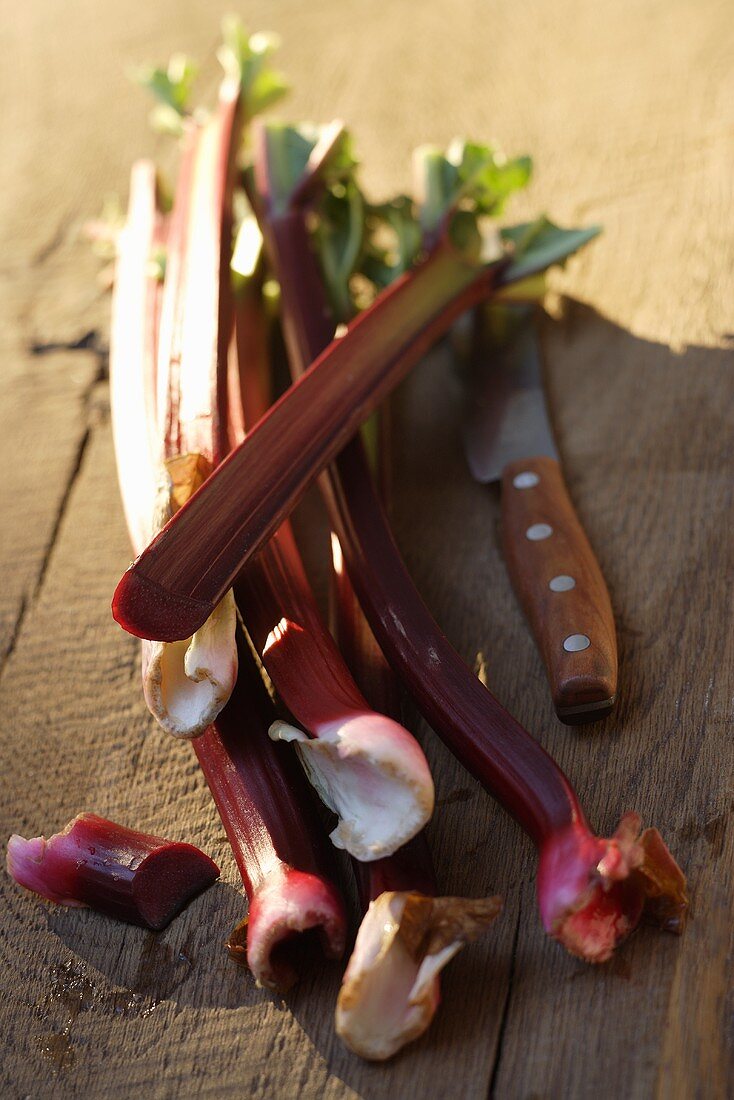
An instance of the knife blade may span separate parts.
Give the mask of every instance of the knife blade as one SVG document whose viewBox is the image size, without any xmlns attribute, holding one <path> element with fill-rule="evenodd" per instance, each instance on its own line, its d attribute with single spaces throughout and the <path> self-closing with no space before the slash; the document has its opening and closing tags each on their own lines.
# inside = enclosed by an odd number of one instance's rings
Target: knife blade
<svg viewBox="0 0 734 1100">
<path fill-rule="evenodd" d="M 510 579 L 533 632 L 546 669 L 557 717 L 567 725 L 595 721 L 607 715 L 614 705 L 617 687 L 617 644 L 611 602 L 601 570 L 565 486 L 543 392 L 540 354 L 531 307 L 493 305 L 478 315 L 474 357 L 475 391 L 464 426 L 463 442 L 471 474 L 480 482 L 501 482 L 502 547 Z"/>
</svg>

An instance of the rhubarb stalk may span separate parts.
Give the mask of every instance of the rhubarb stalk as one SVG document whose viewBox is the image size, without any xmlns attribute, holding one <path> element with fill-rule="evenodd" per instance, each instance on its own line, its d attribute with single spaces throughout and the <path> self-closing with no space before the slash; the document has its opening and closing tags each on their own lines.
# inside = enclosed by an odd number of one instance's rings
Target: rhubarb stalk
<svg viewBox="0 0 734 1100">
<path fill-rule="evenodd" d="M 295 743 L 304 768 L 323 801 L 338 815 L 338 824 L 330 836 L 334 844 L 362 860 L 374 860 L 391 853 L 416 834 L 431 816 L 434 802 L 433 784 L 425 758 L 415 739 L 395 720 L 372 710 L 360 692 L 318 611 L 290 527 L 286 522 L 257 558 L 247 563 L 234 585 L 238 605 L 253 645 L 285 706 L 305 731 L 283 720 L 272 723 L 271 737 Z M 267 402 L 258 394 L 263 371 L 256 357 L 265 353 L 260 333 L 262 322 L 246 290 L 236 309 L 236 352 L 244 358 L 238 370 L 231 370 L 247 409 L 245 422 L 263 413 Z M 230 418 L 231 430 L 236 431 L 235 418 Z"/>
<path fill-rule="evenodd" d="M 150 265 L 152 246 L 160 241 L 151 230 L 150 202 L 141 179 L 141 209 L 131 205 L 131 218 L 119 253 L 114 305 L 111 367 L 113 419 L 124 433 L 139 423 L 140 454 L 125 458 L 123 498 L 131 496 L 134 484 L 157 487 L 158 505 L 155 511 L 132 503 L 127 525 L 143 523 L 143 529 L 131 529 L 138 553 L 176 509 L 187 486 L 198 487 L 226 450 L 226 373 L 232 309 L 230 286 L 233 187 L 243 118 L 250 118 L 281 96 L 286 87 L 282 77 L 268 66 L 278 40 L 264 34 L 248 36 L 235 16 L 223 22 L 223 44 L 217 55 L 225 71 L 214 112 L 207 118 L 188 110 L 188 97 L 195 70 L 186 57 L 174 57 L 166 70 L 151 68 L 139 75 L 158 100 L 154 124 L 182 139 L 183 151 L 173 210 L 167 228 L 165 278 L 162 293 L 140 277 L 140 263 Z M 146 640 L 143 646 L 143 689 L 149 708 L 164 729 L 178 737 L 199 736 L 227 701 L 236 677 L 235 610 L 232 592 L 225 591 L 207 618 L 173 646 Z M 156 394 L 144 407 L 143 396 L 127 389 L 131 357 L 158 358 L 158 370 L 144 373 Z M 157 297 L 143 315 L 134 299 L 136 293 Z M 145 332 L 128 331 L 131 316 L 137 318 Z"/>
<path fill-rule="evenodd" d="M 629 814 L 611 839 L 596 838 L 590 829 L 570 783 L 552 759 L 489 692 L 458 655 L 431 616 L 404 566 L 370 475 L 361 441 L 356 438 L 343 450 L 322 483 L 333 529 L 337 533 L 352 583 L 381 648 L 414 697 L 424 716 L 462 763 L 502 803 L 534 840 L 539 852 L 538 898 L 542 922 L 547 932 L 579 956 L 593 962 L 605 961 L 644 915 L 670 931 L 682 931 L 687 908 L 685 878 L 654 828 L 639 834 L 639 818 Z M 317 299 L 318 267 L 307 233 L 307 208 L 286 205 L 283 213 L 266 201 L 277 180 L 264 190 L 265 237 L 281 288 L 291 369 L 298 378 L 330 340 L 330 324 L 325 296 Z M 519 257 L 514 270 L 519 279 L 532 274 L 533 265 Z M 261 179 L 268 179 L 269 159 L 261 156 Z M 539 261 L 544 264 L 552 253 L 540 248 Z"/>
<path fill-rule="evenodd" d="M 178 412 L 185 418 L 188 408 L 176 409 L 172 396 L 180 380 L 191 384 L 192 405 L 196 396 L 190 355 L 182 356 L 180 315 L 189 294 L 197 295 L 199 265 L 208 257 L 208 273 L 221 264 L 220 245 L 227 233 L 224 226 L 208 235 L 196 226 L 216 206 L 223 206 L 228 166 L 221 164 L 223 150 L 232 147 L 237 107 L 236 95 L 226 87 L 217 113 L 201 132 L 192 122 L 186 132 L 178 192 L 167 230 L 166 275 L 162 296 L 158 278 L 151 268 L 151 257 L 162 236 L 154 167 L 144 161 L 133 169 L 128 220 L 120 236 L 113 298 L 110 366 L 112 419 L 123 502 L 133 544 L 139 550 L 171 514 L 171 503 L 190 482 L 201 484 L 214 458 L 211 442 L 206 453 L 206 430 L 196 412 L 188 421 L 185 443 L 179 428 Z M 146 641 L 142 648 L 144 694 L 149 708 L 164 729 L 176 736 L 191 737 L 201 733 L 225 704 L 236 678 L 235 613 L 232 594 L 227 594 L 196 633 L 173 646 Z M 218 188 L 207 194 L 207 167 L 219 158 Z M 216 415 L 215 394 L 199 395 L 205 411 Z M 173 357 L 177 365 L 171 381 L 168 365 Z M 199 219 L 193 219 L 193 202 L 199 202 Z M 206 256 L 206 239 L 218 243 Z M 227 351 L 216 349 L 217 361 Z"/>
<path fill-rule="evenodd" d="M 385 1060 L 426 1031 L 440 1003 L 440 972 L 461 947 L 486 929 L 501 909 L 500 898 L 474 899 L 437 897 L 436 879 L 426 836 L 424 831 L 393 856 L 367 864 L 354 863 L 363 916 L 339 994 L 335 1015 L 336 1031 L 350 1050 L 369 1060 Z M 351 667 L 359 684 L 365 683 L 367 698 L 387 713 L 400 713 L 400 691 L 397 680 L 382 654 L 348 582 L 337 538 L 332 534 L 334 593 L 333 610 L 339 643 L 351 659 Z M 383 498 L 386 502 L 386 432 L 384 422 L 375 461 Z"/>
<path fill-rule="evenodd" d="M 330 854 L 301 772 L 285 746 L 274 745 L 266 731 L 276 715 L 244 639 L 240 638 L 239 676 L 232 697 L 216 722 L 192 744 L 213 796 L 244 883 L 249 902 L 248 918 L 230 936 L 229 951 L 237 961 L 245 962 L 260 985 L 284 993 L 296 979 L 295 958 L 290 955 L 296 939 L 311 930 L 316 932 L 325 957 L 340 958 L 345 947 L 346 921 L 343 903 L 333 884 Z"/>
<path fill-rule="evenodd" d="M 159 930 L 164 929 L 190 899 L 214 882 L 219 877 L 219 869 L 213 861 L 192 845 L 137 832 L 90 813 L 81 813 L 64 830 L 47 839 L 41 836 L 28 840 L 14 834 L 8 842 L 7 865 L 9 873 L 20 885 L 53 902 L 72 907 L 90 907 L 113 918 Z"/>
<path fill-rule="evenodd" d="M 219 466 L 206 485 L 166 526 L 120 580 L 113 601 L 113 615 L 126 630 L 139 636 L 175 642 L 197 630 L 229 588 L 247 559 L 259 551 L 292 509 L 309 484 L 333 458 L 423 351 L 449 328 L 456 315 L 486 296 L 498 276 L 499 264 L 482 265 L 447 243 L 420 267 L 383 293 L 373 307 L 356 318 L 343 337 L 335 341 L 295 386 L 288 390 L 239 446 Z M 413 356 L 402 354 L 410 346 Z"/>
<path fill-rule="evenodd" d="M 193 744 L 229 837 L 251 905 L 246 934 L 238 933 L 238 954 L 243 955 L 260 985 L 284 990 L 295 978 L 293 963 L 287 958 L 288 943 L 310 929 L 315 929 L 329 958 L 342 953 L 345 937 L 345 917 L 342 903 L 331 881 L 328 849 L 307 801 L 311 792 L 288 752 L 272 743 L 266 733 L 275 716 L 243 639 L 238 640 L 240 671 L 237 688 L 229 705 Z M 140 402 L 117 407 L 116 447 L 123 495 L 133 540 L 144 524 L 155 524 L 162 507 L 174 513 L 206 476 L 230 426 L 225 390 L 229 365 L 217 334 L 221 325 L 218 298 L 215 311 L 203 311 L 216 338 L 209 343 L 211 353 L 203 364 L 203 380 L 161 352 L 158 368 L 158 417 L 151 396 L 155 357 L 142 339 L 135 346 L 133 355 L 123 356 L 123 342 L 113 348 L 113 361 L 118 372 L 117 392 L 125 394 L 125 379 L 133 392 L 140 394 Z M 130 279 L 117 286 L 118 323 L 113 326 L 113 335 L 124 336 L 126 319 L 130 331 L 146 333 L 153 304 L 146 267 L 139 263 Z M 138 207 L 154 208 L 153 172 L 136 174 L 129 217 L 130 235 L 136 240 Z M 167 459 L 166 479 L 158 489 L 159 468 L 152 448 L 140 448 L 140 440 L 146 438 L 151 425 Z M 218 263 L 212 241 L 224 219 L 221 212 L 210 226 L 209 244 L 203 229 L 199 255 L 208 254 L 212 264 Z M 141 449 L 136 481 L 127 480 L 130 448 Z M 198 165 L 201 187 L 208 188 L 204 163 Z M 195 209 L 206 220 L 213 211 L 207 205 Z M 200 451 L 186 454 L 192 434 Z M 140 203 L 137 188 L 147 188 L 147 203 Z M 198 410 L 192 419 L 182 419 L 182 409 Z M 217 171 L 217 157 L 205 157 L 210 169 Z M 121 309 L 125 302 L 137 311 L 126 316 Z M 120 268 L 128 255 L 123 237 Z M 226 203 L 226 192 L 220 190 L 218 202 Z M 190 309 L 201 303 L 191 299 Z"/>
</svg>

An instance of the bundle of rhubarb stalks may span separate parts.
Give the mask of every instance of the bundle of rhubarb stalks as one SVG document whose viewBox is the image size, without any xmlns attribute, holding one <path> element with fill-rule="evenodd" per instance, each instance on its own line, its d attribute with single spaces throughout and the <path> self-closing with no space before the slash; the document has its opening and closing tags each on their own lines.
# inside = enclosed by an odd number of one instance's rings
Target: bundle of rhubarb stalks
<svg viewBox="0 0 734 1100">
<path fill-rule="evenodd" d="M 152 162 L 133 165 L 125 224 L 96 234 L 115 246 L 110 365 L 112 417 L 122 500 L 136 559 L 114 592 L 113 616 L 142 641 L 143 692 L 151 713 L 168 734 L 190 740 L 222 821 L 249 900 L 246 919 L 232 933 L 227 949 L 266 988 L 284 992 L 298 978 L 293 947 L 300 939 L 329 958 L 340 959 L 350 936 L 330 845 L 351 855 L 363 915 L 335 1009 L 337 1032 L 351 1049 L 366 1058 L 385 1059 L 427 1028 L 440 1002 L 439 973 L 457 951 L 491 925 L 501 899 L 441 897 L 423 830 L 435 810 L 433 781 L 421 746 L 399 722 L 401 686 L 460 762 L 525 829 L 538 849 L 537 897 L 543 927 L 564 949 L 589 962 L 604 962 L 644 918 L 672 931 L 682 930 L 687 904 L 684 878 L 655 828 L 641 832 L 639 816 L 628 812 L 611 838 L 595 836 L 570 782 L 536 740 L 503 708 L 446 640 L 411 582 L 387 523 L 387 419 L 379 412 L 391 391 L 461 316 L 489 301 L 538 300 L 544 271 L 588 243 L 596 229 L 564 230 L 545 219 L 498 229 L 507 199 L 529 179 L 531 162 L 467 140 L 414 152 L 415 192 L 375 205 L 361 191 L 351 139 L 340 122 L 322 126 L 253 121 L 287 89 L 271 64 L 275 41 L 227 20 L 220 55 L 224 73 L 213 108 L 189 107 L 194 67 L 183 57 L 142 75 L 157 100 L 153 118 L 181 147 L 175 192 L 169 201 Z M 190 845 L 141 834 L 84 813 L 51 839 L 12 837 L 7 862 L 17 882 L 56 902 L 92 906 L 109 915 L 159 929 L 219 874 L 214 862 Z M 290 511 L 317 478 L 332 528 L 333 622 L 329 630 L 314 598 L 289 522 Z M 276 396 L 270 365 L 283 345 L 293 383 Z M 328 839 L 314 791 L 334 817 Z"/>
</svg>

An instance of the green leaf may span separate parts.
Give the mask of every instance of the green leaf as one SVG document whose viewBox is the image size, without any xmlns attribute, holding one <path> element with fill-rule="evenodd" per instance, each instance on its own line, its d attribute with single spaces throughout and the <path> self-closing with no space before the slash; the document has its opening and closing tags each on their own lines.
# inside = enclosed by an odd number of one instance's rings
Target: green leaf
<svg viewBox="0 0 734 1100">
<path fill-rule="evenodd" d="M 276 71 L 269 69 L 258 74 L 248 89 L 246 99 L 246 111 L 249 118 L 260 114 L 287 94 L 290 89 L 290 85 L 282 74 Z"/>
<path fill-rule="evenodd" d="M 269 61 L 280 45 L 279 36 L 265 32 L 250 34 L 246 31 L 239 17 L 235 15 L 227 15 L 222 22 L 222 43 L 217 55 L 227 77 L 241 84 L 243 105 L 246 117 L 251 118 L 260 113 L 283 96 L 288 91 L 289 86 L 283 75 L 269 67 Z"/>
<path fill-rule="evenodd" d="M 355 313 L 349 285 L 350 278 L 357 268 L 362 251 L 365 225 L 365 205 L 363 197 L 355 181 L 351 179 L 344 183 L 338 182 L 325 193 L 318 208 L 319 217 L 314 236 L 321 263 L 324 280 L 335 316 L 338 320 L 347 321 Z"/>
<path fill-rule="evenodd" d="M 544 215 L 534 222 L 503 228 L 501 234 L 504 241 L 511 246 L 513 258 L 501 277 L 502 285 L 519 281 L 542 271 L 554 264 L 562 264 L 571 255 L 587 244 L 601 232 L 601 227 L 593 226 L 583 229 L 564 229 L 554 224 Z"/>
<path fill-rule="evenodd" d="M 165 69 L 153 66 L 143 67 L 134 74 L 134 78 L 153 95 L 158 102 L 158 106 L 152 114 L 160 117 L 164 124 L 170 127 L 175 125 L 174 119 L 178 119 L 178 126 L 189 110 L 189 98 L 198 70 L 193 61 L 184 54 L 173 54 Z"/>
<path fill-rule="evenodd" d="M 270 190 L 269 200 L 276 215 L 286 212 L 297 190 L 312 182 L 317 182 L 324 189 L 346 182 L 352 177 L 356 164 L 350 136 L 338 123 L 321 126 L 310 124 L 291 125 L 283 123 L 271 122 L 265 128 Z"/>
<path fill-rule="evenodd" d="M 467 210 L 476 215 L 498 216 L 502 212 L 509 197 L 527 185 L 532 172 L 532 162 L 529 157 L 523 156 L 508 160 L 502 152 L 489 145 L 456 139 L 445 154 L 435 147 L 426 146 L 417 150 L 414 158 L 421 224 L 428 239 L 441 230 L 457 210 Z"/>
<path fill-rule="evenodd" d="M 369 205 L 366 210 L 365 246 L 359 271 L 380 289 L 384 289 L 398 277 L 413 266 L 421 249 L 422 241 L 422 231 L 416 217 L 414 204 L 409 196 L 400 195 L 391 200 L 380 204 Z"/>
</svg>

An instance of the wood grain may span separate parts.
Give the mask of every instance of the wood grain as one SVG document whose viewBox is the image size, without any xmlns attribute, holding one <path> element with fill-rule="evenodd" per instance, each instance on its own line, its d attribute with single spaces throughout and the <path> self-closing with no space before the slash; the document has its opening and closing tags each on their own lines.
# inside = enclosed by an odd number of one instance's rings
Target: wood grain
<svg viewBox="0 0 734 1100">
<path fill-rule="evenodd" d="M 203 59 L 202 88 L 212 87 L 217 16 L 231 4 L 66 2 L 62 21 L 48 0 L 5 10 L 0 25 L 3 157 L 0 161 L 0 444 L 3 449 L 0 627 L 7 656 L 1 678 L 0 801 L 3 833 L 52 830 L 83 808 L 200 845 L 224 866 L 224 878 L 159 936 L 42 904 L 0 880 L 1 1094 L 10 1097 L 427 1097 L 726 1097 L 733 1077 L 732 910 L 734 906 L 732 548 L 732 273 L 734 269 L 730 134 L 734 119 L 734 47 L 729 5 L 717 0 L 621 0 L 616 5 L 460 0 L 450 11 L 436 0 L 249 3 L 245 17 L 284 36 L 282 63 L 295 85 L 292 116 L 347 119 L 355 131 L 367 183 L 377 195 L 408 186 L 411 145 L 461 134 L 498 138 L 512 153 L 532 150 L 538 171 L 532 189 L 514 208 L 518 217 L 546 208 L 561 221 L 603 221 L 604 237 L 552 282 L 559 297 L 544 333 L 551 411 L 568 485 L 610 586 L 620 643 L 620 696 L 615 716 L 591 736 L 564 728 L 554 717 L 539 656 L 514 599 L 499 549 L 499 502 L 467 477 L 459 436 L 464 381 L 446 351 L 438 350 L 404 385 L 396 402 L 395 513 L 400 541 L 424 595 L 454 642 L 512 711 L 538 735 L 576 782 L 595 826 L 608 833 L 628 807 L 659 827 L 689 875 L 695 913 L 683 940 L 642 929 L 608 967 L 588 969 L 564 955 L 538 929 L 530 846 L 420 722 L 417 726 L 435 771 L 439 808 L 429 834 L 444 892 L 505 895 L 506 910 L 489 936 L 460 955 L 446 972 L 443 1007 L 430 1034 L 389 1066 L 367 1067 L 342 1051 L 330 1025 L 339 969 L 315 966 L 285 1003 L 260 992 L 226 958 L 221 942 L 244 908 L 234 866 L 190 748 L 164 739 L 147 717 L 138 692 L 138 647 L 110 622 L 108 598 L 129 555 L 115 483 L 103 372 L 109 303 L 95 283 L 96 264 L 78 232 L 109 190 L 124 193 L 132 158 L 155 151 L 170 168 L 174 151 L 145 132 L 146 103 L 123 76 L 129 66 L 182 49 Z"/>
<path fill-rule="evenodd" d="M 556 715 L 567 724 L 578 724 L 606 718 L 613 705 L 617 689 L 617 648 L 613 614 L 603 575 L 568 494 L 558 461 L 545 455 L 510 462 L 503 471 L 501 484 L 502 540 L 508 571 L 519 601 L 532 628 L 547 671 Z M 587 648 L 572 649 L 575 639 Z"/>
</svg>

